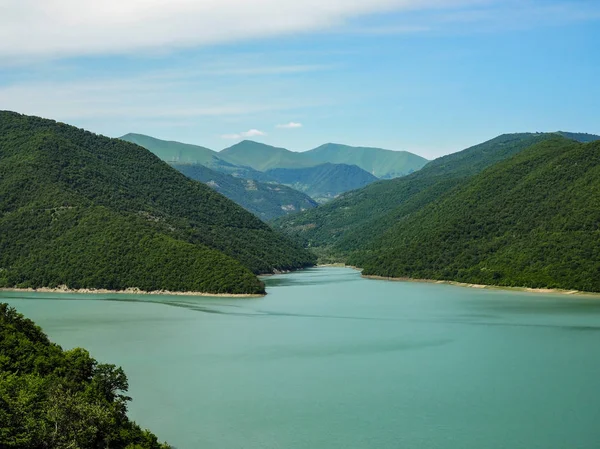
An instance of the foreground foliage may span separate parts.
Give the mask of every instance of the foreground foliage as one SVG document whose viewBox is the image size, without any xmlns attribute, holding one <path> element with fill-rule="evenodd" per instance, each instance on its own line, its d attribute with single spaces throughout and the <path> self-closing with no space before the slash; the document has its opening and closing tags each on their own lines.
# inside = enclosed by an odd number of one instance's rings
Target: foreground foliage
<svg viewBox="0 0 600 449">
<path fill-rule="evenodd" d="M 197 291 L 215 293 L 261 293 L 265 288 L 254 274 L 297 268 L 312 264 L 314 256 L 275 232 L 257 218 L 203 184 L 190 180 L 141 147 L 116 139 L 111 139 L 52 121 L 0 111 L 0 287 L 52 287 L 124 289 L 130 287 L 153 290 Z"/>
<path fill-rule="evenodd" d="M 141 428 L 127 418 L 127 404 L 130 398 L 126 396 L 128 385 L 127 377 L 121 368 L 111 365 L 98 363 L 83 348 L 64 351 L 57 345 L 50 342 L 41 329 L 6 304 L 0 304 L 0 447 L 18 449 L 93 449 L 97 448 L 118 449 L 169 449 L 168 445 L 159 443 L 155 435 Z"/>
</svg>

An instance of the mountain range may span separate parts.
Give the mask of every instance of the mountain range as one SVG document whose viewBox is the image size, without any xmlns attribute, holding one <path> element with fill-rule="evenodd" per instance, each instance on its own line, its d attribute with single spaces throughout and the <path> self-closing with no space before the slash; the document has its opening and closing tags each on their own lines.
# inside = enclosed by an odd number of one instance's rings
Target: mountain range
<svg viewBox="0 0 600 449">
<path fill-rule="evenodd" d="M 408 174 L 418 170 L 427 163 L 426 159 L 405 151 L 392 151 L 375 148 L 353 147 L 336 144 L 329 144 L 304 152 L 295 152 L 257 142 L 246 140 L 218 152 L 203 147 L 171 141 L 166 141 L 139 134 L 127 134 L 120 139 L 144 146 L 162 159 L 176 167 L 188 167 L 186 173 L 190 172 L 189 165 L 201 165 L 215 171 L 237 177 L 265 183 L 285 185 L 305 193 L 318 202 L 326 202 L 345 192 L 360 188 L 381 178 L 391 178 Z M 236 184 L 232 179 L 221 183 L 220 192 L 262 218 L 276 214 L 280 216 L 295 212 L 298 208 L 281 208 L 281 203 L 292 204 L 297 200 L 291 196 L 285 199 L 286 190 L 279 188 L 280 194 L 274 202 L 266 198 L 259 202 L 240 194 L 239 188 L 231 190 L 227 187 Z"/>
<path fill-rule="evenodd" d="M 175 163 L 170 165 L 190 178 L 204 183 L 219 192 L 265 221 L 271 220 L 286 214 L 308 210 L 317 206 L 317 202 L 306 194 L 285 185 L 268 182 L 261 182 L 251 179 L 236 177 L 214 170 L 200 164 L 187 164 Z"/>
<path fill-rule="evenodd" d="M 216 293 L 263 293 L 265 287 L 254 275 L 303 267 L 315 263 L 311 254 L 275 232 L 262 221 L 202 183 L 191 180 L 142 147 L 117 139 L 112 139 L 49 120 L 7 112 L 0 113 L 0 287 L 51 287 L 123 289 L 190 291 Z"/>
<path fill-rule="evenodd" d="M 339 161 L 306 165 L 305 155 L 245 141 L 220 153 L 204 148 L 136 136 L 170 164 L 135 143 L 112 139 L 49 120 L 0 111 L 0 287 L 51 287 L 159 290 L 252 294 L 265 292 L 256 274 L 301 268 L 316 263 L 315 253 L 323 262 L 343 262 L 363 268 L 363 274 L 383 277 L 447 280 L 477 284 L 600 291 L 600 136 L 565 132 L 507 134 L 427 163 L 422 169 L 395 179 L 379 179 L 359 166 Z M 329 158 L 352 150 L 326 146 L 311 151 Z M 354 162 L 367 166 L 369 154 L 381 154 L 375 149 L 356 150 Z M 265 220 L 280 216 L 268 225 L 218 192 L 237 197 L 236 201 Z M 367 168 L 383 176 L 375 160 Z M 319 205 L 305 193 L 330 202 Z M 243 160 L 251 154 L 261 158 L 255 161 Z M 257 179 L 241 177 L 251 173 Z M 279 216 L 281 209 L 291 214 Z"/>
<path fill-rule="evenodd" d="M 594 210 L 599 201 L 600 181 L 598 175 L 599 136 L 569 133 L 506 134 L 463 151 L 434 160 L 420 171 L 408 176 L 389 181 L 381 181 L 352 192 L 316 209 L 276 220 L 275 227 L 302 241 L 325 261 L 342 261 L 364 268 L 364 273 L 389 277 L 428 278 L 513 286 L 554 287 L 600 291 L 596 250 L 600 218 Z M 573 139 L 594 143 L 582 144 Z"/>
</svg>

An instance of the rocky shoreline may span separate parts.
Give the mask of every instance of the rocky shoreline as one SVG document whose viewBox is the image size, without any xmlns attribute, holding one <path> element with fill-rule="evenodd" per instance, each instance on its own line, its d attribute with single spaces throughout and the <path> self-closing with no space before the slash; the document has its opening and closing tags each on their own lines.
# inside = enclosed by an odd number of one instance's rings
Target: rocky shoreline
<svg viewBox="0 0 600 449">
<path fill-rule="evenodd" d="M 50 293 L 73 294 L 129 294 L 152 295 L 192 296 L 213 297 L 242 298 L 253 298 L 264 297 L 266 294 L 237 294 L 217 293 L 195 292 L 175 292 L 166 290 L 150 291 L 145 291 L 138 288 L 130 288 L 123 290 L 95 289 L 88 288 L 78 289 L 71 289 L 65 286 L 60 286 L 55 288 L 44 287 L 38 288 L 1 288 L 0 291 L 25 292 Z"/>
</svg>

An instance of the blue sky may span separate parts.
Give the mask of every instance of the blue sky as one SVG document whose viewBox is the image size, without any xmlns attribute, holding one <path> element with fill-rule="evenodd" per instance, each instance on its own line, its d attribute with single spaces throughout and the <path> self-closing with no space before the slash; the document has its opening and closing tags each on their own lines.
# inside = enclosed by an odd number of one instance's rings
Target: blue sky
<svg viewBox="0 0 600 449">
<path fill-rule="evenodd" d="M 321 0 L 107 0 L 98 3 L 87 0 L 4 0 L 0 17 L 0 108 L 52 118 L 115 137 L 131 131 L 220 149 L 246 138 L 301 151 L 329 142 L 407 150 L 431 158 L 456 151 L 506 132 L 567 130 L 600 134 L 600 0 L 330 0 L 327 4 Z"/>
</svg>

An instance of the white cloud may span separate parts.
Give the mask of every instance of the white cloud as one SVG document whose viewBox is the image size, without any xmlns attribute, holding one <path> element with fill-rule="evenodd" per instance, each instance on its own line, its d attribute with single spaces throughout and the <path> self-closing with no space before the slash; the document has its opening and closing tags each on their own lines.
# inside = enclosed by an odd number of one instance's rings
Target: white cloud
<svg viewBox="0 0 600 449">
<path fill-rule="evenodd" d="M 257 129 L 250 129 L 250 130 L 236 134 L 227 134 L 220 136 L 224 139 L 228 139 L 235 140 L 253 137 L 264 136 L 267 134 Z"/>
<path fill-rule="evenodd" d="M 479 0 L 235 0 L 2 0 L 0 19 L 0 58 L 50 58 L 97 54 L 114 54 L 188 47 L 313 31 L 340 28 L 359 16 L 396 11 L 447 7 L 459 4 L 470 4 Z"/>
<path fill-rule="evenodd" d="M 280 124 L 276 126 L 276 128 L 283 129 L 290 129 L 301 128 L 303 127 L 302 123 L 294 122 L 290 122 L 286 124 Z"/>
</svg>

